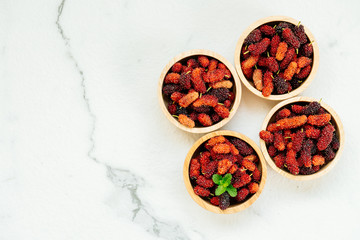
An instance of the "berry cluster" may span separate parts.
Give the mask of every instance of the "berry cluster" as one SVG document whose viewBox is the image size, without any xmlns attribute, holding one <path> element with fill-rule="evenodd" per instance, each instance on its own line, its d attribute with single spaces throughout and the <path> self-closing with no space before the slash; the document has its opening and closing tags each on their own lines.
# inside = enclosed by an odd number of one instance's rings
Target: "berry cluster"
<svg viewBox="0 0 360 240">
<path fill-rule="evenodd" d="M 184 63 L 179 62 L 175 63 L 165 78 L 162 93 L 169 103 L 167 107 L 170 114 L 178 118 L 179 122 L 187 127 L 192 128 L 196 126 L 210 126 L 229 116 L 231 108 L 235 98 L 233 87 L 234 82 L 231 73 L 225 65 L 217 60 L 206 56 L 200 56 L 189 59 Z"/>
<path fill-rule="evenodd" d="M 240 203 L 245 201 L 258 191 L 262 174 L 258 167 L 259 163 L 259 159 L 254 149 L 241 139 L 231 137 L 217 136 L 210 139 L 201 146 L 199 155 L 192 157 L 189 168 L 189 175 L 194 189 L 194 193 L 213 204 L 220 207 L 223 211 L 232 204 Z"/>
<path fill-rule="evenodd" d="M 273 94 L 282 94 L 287 93 L 299 87 L 302 83 L 307 78 L 311 71 L 313 58 L 313 47 L 305 33 L 303 25 L 296 26 L 287 22 L 281 22 L 277 24 L 271 23 L 261 26 L 250 33 L 244 41 L 241 52 L 240 60 L 243 73 L 248 80 L 254 83 L 255 88 L 262 92 L 263 96 L 267 97 Z"/>
<path fill-rule="evenodd" d="M 280 109 L 275 116 L 275 122 L 269 124 L 266 131 L 262 130 L 259 134 L 261 139 L 265 141 L 269 154 L 273 159 L 276 166 L 282 169 L 287 169 L 291 174 L 298 175 L 306 175 L 313 174 L 330 161 L 335 158 L 336 152 L 339 148 L 339 141 L 334 127 L 331 122 L 331 115 L 321 106 L 319 102 L 312 102 L 308 104 L 296 104 Z"/>
</svg>

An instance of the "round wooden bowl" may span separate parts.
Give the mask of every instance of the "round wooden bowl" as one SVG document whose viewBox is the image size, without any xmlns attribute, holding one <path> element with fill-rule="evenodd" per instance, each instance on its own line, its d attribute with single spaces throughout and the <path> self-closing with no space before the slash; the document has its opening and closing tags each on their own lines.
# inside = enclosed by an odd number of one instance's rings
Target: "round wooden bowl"
<svg viewBox="0 0 360 240">
<path fill-rule="evenodd" d="M 226 130 L 222 130 L 214 132 L 205 135 L 196 141 L 189 151 L 185 159 L 183 170 L 183 175 L 185 186 L 188 192 L 194 201 L 203 208 L 214 213 L 225 214 L 229 214 L 238 212 L 245 209 L 251 205 L 257 200 L 263 189 L 266 181 L 267 173 L 266 165 L 265 160 L 259 148 L 254 141 L 249 138 L 243 134 L 232 131 Z M 250 145 L 255 151 L 259 158 L 259 169 L 262 173 L 261 181 L 260 182 L 258 191 L 246 201 L 242 203 L 231 205 L 226 209 L 222 210 L 217 206 L 212 205 L 210 202 L 206 201 L 194 193 L 192 185 L 190 181 L 189 172 L 189 168 L 190 162 L 194 155 L 199 153 L 199 147 L 205 142 L 211 138 L 219 135 L 235 137 L 240 139 L 244 141 Z"/>
<path fill-rule="evenodd" d="M 236 112 L 240 103 L 241 97 L 241 84 L 237 74 L 234 68 L 229 61 L 222 56 L 214 52 L 207 50 L 196 49 L 184 52 L 175 57 L 166 65 L 161 74 L 159 79 L 158 90 L 158 97 L 161 108 L 167 119 L 173 124 L 177 127 L 185 131 L 193 133 L 205 133 L 217 130 L 229 122 Z M 163 83 L 166 75 L 174 64 L 177 62 L 185 62 L 190 58 L 198 55 L 202 55 L 210 57 L 216 59 L 224 64 L 230 71 L 233 77 L 234 83 L 233 87 L 233 91 L 235 95 L 235 99 L 233 103 L 231 108 L 229 117 L 224 119 L 213 125 L 208 127 L 199 127 L 189 128 L 183 125 L 175 118 L 169 113 L 167 107 L 168 101 L 164 97 L 162 93 Z"/>
<path fill-rule="evenodd" d="M 289 17 L 283 16 L 272 16 L 257 20 L 252 24 L 243 32 L 238 41 L 236 46 L 235 55 L 235 68 L 243 84 L 254 94 L 262 98 L 269 100 L 273 100 L 277 101 L 287 99 L 296 96 L 305 90 L 310 84 L 314 78 L 318 69 L 319 63 L 319 51 L 317 43 L 313 35 L 308 28 L 304 25 L 305 32 L 313 46 L 313 56 L 312 67 L 311 71 L 309 75 L 299 87 L 292 91 L 288 93 L 279 95 L 271 95 L 267 97 L 263 96 L 261 91 L 257 90 L 254 86 L 252 82 L 248 81 L 244 75 L 241 66 L 240 57 L 241 51 L 245 38 L 255 29 L 262 25 L 267 23 L 280 22 L 284 21 L 292 24 L 297 25 L 299 21 Z"/>
<path fill-rule="evenodd" d="M 323 108 L 332 115 L 331 122 L 335 128 L 335 132 L 339 139 L 340 145 L 339 149 L 336 153 L 335 158 L 328 163 L 324 166 L 317 172 L 313 174 L 309 175 L 294 175 L 284 170 L 277 167 L 272 159 L 269 154 L 264 140 L 260 139 L 260 146 L 266 160 L 269 165 L 278 173 L 290 179 L 297 180 L 310 180 L 315 179 L 322 176 L 331 170 L 339 160 L 343 150 L 344 146 L 344 139 L 345 139 L 343 126 L 341 121 L 339 117 L 335 111 L 331 107 L 327 105 L 322 101 L 320 103 Z M 286 106 L 289 106 L 296 103 L 309 103 L 313 101 L 317 101 L 316 99 L 308 97 L 296 97 L 281 102 L 274 106 L 267 115 L 264 120 L 260 131 L 266 129 L 269 123 L 274 122 L 274 119 L 278 110 Z"/>
</svg>

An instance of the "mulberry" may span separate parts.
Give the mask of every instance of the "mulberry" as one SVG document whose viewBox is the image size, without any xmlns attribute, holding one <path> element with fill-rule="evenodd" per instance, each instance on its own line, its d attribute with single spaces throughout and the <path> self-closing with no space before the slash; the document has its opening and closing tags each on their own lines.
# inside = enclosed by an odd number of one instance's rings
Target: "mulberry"
<svg viewBox="0 0 360 240">
<path fill-rule="evenodd" d="M 314 144 L 312 140 L 310 139 L 306 139 L 308 140 L 305 140 L 304 144 L 300 153 L 300 158 L 303 163 L 305 167 L 311 167 L 312 164 L 311 151 L 314 146 Z"/>
<path fill-rule="evenodd" d="M 173 93 L 176 92 L 181 91 L 181 87 L 177 84 L 166 84 L 165 86 L 164 84 L 163 91 L 162 89 L 164 95 L 169 96 Z"/>
<path fill-rule="evenodd" d="M 253 172 L 253 180 L 259 182 L 261 178 L 261 174 L 260 170 L 256 167 L 254 171 Z"/>
<path fill-rule="evenodd" d="M 276 90 L 277 93 L 279 94 L 283 94 L 287 92 L 288 88 L 288 87 L 285 80 L 279 76 L 278 76 L 273 79 L 274 86 Z"/>
<path fill-rule="evenodd" d="M 171 115 L 177 114 L 176 113 L 177 108 L 175 104 L 169 104 L 168 106 L 168 110 Z"/>
<path fill-rule="evenodd" d="M 278 71 L 279 69 L 279 65 L 275 58 L 273 57 L 270 57 L 266 58 L 266 65 L 269 71 L 274 73 Z"/>
<path fill-rule="evenodd" d="M 289 117 L 291 115 L 291 111 L 289 109 L 285 108 L 281 110 L 277 113 L 275 118 L 276 120 L 277 121 L 281 119 Z"/>
<path fill-rule="evenodd" d="M 224 159 L 218 162 L 218 174 L 222 175 L 226 173 L 230 168 L 232 166 L 232 162 L 228 159 Z"/>
<path fill-rule="evenodd" d="M 325 162 L 325 160 L 323 156 L 319 155 L 314 155 L 316 156 L 313 156 L 312 160 L 312 164 L 315 166 L 319 166 L 324 164 Z"/>
<path fill-rule="evenodd" d="M 316 139 L 318 139 L 320 135 L 321 131 L 322 130 L 318 129 L 311 125 L 305 125 L 305 133 L 307 138 Z"/>
<path fill-rule="evenodd" d="M 303 68 L 311 64 L 312 60 L 311 59 L 307 57 L 302 56 L 296 59 L 298 60 L 296 61 L 298 69 L 299 68 Z"/>
<path fill-rule="evenodd" d="M 207 126 L 211 126 L 212 124 L 212 122 L 210 116 L 204 113 L 200 113 L 197 117 L 199 122 L 204 126 L 206 127 Z"/>
<path fill-rule="evenodd" d="M 260 138 L 263 140 L 268 144 L 272 143 L 274 140 L 274 136 L 271 132 L 263 130 L 259 133 Z"/>
<path fill-rule="evenodd" d="M 180 92 L 174 92 L 170 97 L 172 101 L 177 102 L 183 97 L 186 95 Z"/>
<path fill-rule="evenodd" d="M 311 43 L 307 44 L 306 44 L 302 46 L 301 51 L 302 54 L 307 57 L 311 57 L 311 56 L 313 53 L 313 47 Z"/>
<path fill-rule="evenodd" d="M 208 140 L 207 144 L 212 147 L 216 145 L 216 144 L 223 143 L 227 140 L 226 139 L 224 136 L 217 136 L 215 137 L 214 137 Z"/>
<path fill-rule="evenodd" d="M 246 188 L 242 188 L 237 192 L 237 196 L 235 197 L 236 201 L 240 202 L 245 200 L 246 198 L 249 194 L 249 190 Z"/>
<path fill-rule="evenodd" d="M 266 71 L 263 77 L 263 80 L 264 86 L 262 90 L 263 97 L 264 96 L 266 97 L 270 96 L 273 91 L 274 87 L 273 82 L 273 75 L 270 71 Z"/>
<path fill-rule="evenodd" d="M 216 144 L 212 149 L 215 153 L 220 154 L 226 154 L 230 152 L 230 146 L 228 144 L 222 143 L 220 144 Z"/>
<path fill-rule="evenodd" d="M 331 119 L 331 115 L 329 114 L 322 114 L 318 115 L 310 115 L 307 120 L 308 123 L 315 126 L 323 126 L 329 123 Z"/>
<path fill-rule="evenodd" d="M 302 113 L 302 114 L 309 115 L 313 115 L 317 114 L 321 107 L 320 103 L 319 102 L 313 101 L 303 108 Z"/>
<path fill-rule="evenodd" d="M 257 56 L 261 54 L 266 51 L 268 47 L 270 44 L 270 39 L 268 38 L 264 38 L 259 42 L 255 44 L 251 44 L 248 48 L 249 52 L 250 50 L 251 55 Z"/>
<path fill-rule="evenodd" d="M 196 59 L 192 59 L 194 58 L 190 59 L 187 61 L 187 67 L 194 68 L 198 68 L 199 66 L 198 61 L 197 63 Z"/>
<path fill-rule="evenodd" d="M 253 194 L 257 192 L 259 190 L 259 186 L 258 183 L 252 182 L 251 182 L 248 187 L 249 188 L 249 192 Z"/>
<path fill-rule="evenodd" d="M 312 67 L 309 65 L 307 66 L 302 69 L 301 69 L 299 73 L 295 75 L 296 78 L 303 79 L 307 78 L 311 71 Z"/>
<path fill-rule="evenodd" d="M 178 62 L 176 63 L 172 66 L 172 71 L 175 73 L 180 73 L 182 69 L 182 64 Z"/>
<path fill-rule="evenodd" d="M 271 144 L 268 148 L 268 152 L 270 156 L 271 157 L 272 157 L 276 156 L 277 152 L 277 149 L 272 145 Z"/>
<path fill-rule="evenodd" d="M 292 27 L 289 23 L 285 22 L 280 22 L 275 28 L 276 32 L 279 34 L 281 34 L 284 28 L 290 28 Z"/>
<path fill-rule="evenodd" d="M 190 167 L 189 172 L 190 178 L 195 178 L 199 177 L 200 173 L 200 168 L 201 166 L 198 159 L 194 158 L 193 158 L 190 163 Z"/>
<path fill-rule="evenodd" d="M 279 168 L 283 168 L 285 163 L 286 158 L 284 154 L 282 153 L 279 154 L 274 157 L 274 159 L 275 165 Z"/>
<path fill-rule="evenodd" d="M 190 89 L 191 87 L 191 77 L 189 73 L 183 73 L 180 75 L 179 82 L 180 86 L 184 89 Z"/>
<path fill-rule="evenodd" d="M 218 105 L 215 106 L 214 110 L 221 118 L 225 118 L 229 117 L 230 113 L 228 109 L 227 108 L 223 106 L 218 104 Z"/>
<path fill-rule="evenodd" d="M 220 202 L 219 197 L 215 196 L 210 199 L 211 204 L 215 205 L 216 206 L 220 205 L 219 204 L 219 200 Z"/>
<path fill-rule="evenodd" d="M 211 178 L 213 174 L 217 171 L 217 167 L 218 163 L 217 161 L 213 161 L 209 162 L 203 169 L 202 167 L 202 173 L 205 177 L 206 178 Z"/>
<path fill-rule="evenodd" d="M 280 69 L 282 69 L 283 70 L 287 68 L 291 61 L 292 62 L 294 58 L 294 57 L 296 54 L 295 49 L 293 47 L 289 47 L 291 48 L 288 48 L 285 54 L 285 57 L 284 58 L 280 64 Z"/>
<path fill-rule="evenodd" d="M 302 25 L 298 25 L 300 26 L 295 26 L 294 29 L 294 33 L 296 37 L 297 37 L 300 43 L 300 44 L 304 44 L 308 41 L 307 37 L 305 33 L 304 26 Z"/>
<path fill-rule="evenodd" d="M 195 122 L 185 115 L 184 114 L 180 114 L 178 118 L 179 122 L 183 125 L 187 127 L 192 128 L 195 126 Z"/>
<path fill-rule="evenodd" d="M 340 145 L 339 139 L 338 138 L 335 133 L 334 133 L 331 144 L 332 149 L 337 150 L 339 149 Z"/>
<path fill-rule="evenodd" d="M 199 196 L 204 197 L 206 197 L 210 195 L 210 191 L 207 189 L 197 185 L 197 186 L 194 187 L 194 193 Z"/>
<path fill-rule="evenodd" d="M 291 174 L 296 175 L 298 175 L 300 170 L 298 166 L 298 162 L 296 160 L 296 152 L 291 149 L 287 151 L 286 155 L 286 159 L 285 164 L 286 162 L 287 167 Z"/>
<path fill-rule="evenodd" d="M 210 84 L 211 87 L 215 89 L 220 88 L 230 88 L 234 85 L 233 84 L 232 82 L 228 80 L 223 80 L 225 81 L 221 81 Z"/>
<path fill-rule="evenodd" d="M 281 61 L 283 60 L 287 51 L 288 47 L 287 43 L 285 42 L 280 42 L 277 49 L 276 54 L 276 60 Z"/>
<path fill-rule="evenodd" d="M 215 123 L 220 121 L 220 117 L 217 113 L 213 113 L 211 116 L 213 122 Z"/>
<path fill-rule="evenodd" d="M 257 90 L 262 91 L 263 87 L 262 80 L 262 73 L 261 69 L 255 69 L 253 73 L 253 81 L 255 86 Z"/>
<path fill-rule="evenodd" d="M 253 162 L 247 159 L 243 159 L 242 164 L 242 166 L 246 168 L 247 169 L 252 172 L 253 171 L 255 170 L 256 166 Z"/>
<path fill-rule="evenodd" d="M 300 43 L 298 39 L 294 34 L 292 30 L 289 28 L 284 28 L 282 32 L 282 36 L 285 41 L 291 46 L 292 46 L 297 49 L 300 47 Z"/>
<path fill-rule="evenodd" d="M 227 209 L 230 205 L 230 197 L 228 193 L 226 192 L 225 192 L 219 196 L 219 206 L 221 210 L 223 210 Z"/>
<path fill-rule="evenodd" d="M 241 155 L 250 155 L 254 153 L 254 152 L 253 148 L 248 145 L 247 143 L 242 140 L 237 138 L 234 138 L 230 140 L 234 146 L 238 149 Z"/>
<path fill-rule="evenodd" d="M 234 188 L 238 188 L 242 187 L 251 182 L 251 178 L 248 174 L 244 173 L 241 173 L 242 172 L 238 170 L 237 173 L 240 172 L 240 176 L 241 177 L 235 178 L 234 178 L 233 182 L 232 180 L 232 184 Z"/>
<path fill-rule="evenodd" d="M 275 33 L 275 29 L 272 27 L 268 25 L 263 25 L 260 27 L 260 31 L 265 35 L 269 36 L 273 36 Z"/>
<path fill-rule="evenodd" d="M 303 129 L 297 131 L 292 139 L 292 150 L 296 153 L 301 150 L 303 143 L 303 142 L 305 138 L 305 131 L 303 131 Z"/>
<path fill-rule="evenodd" d="M 191 92 L 184 96 L 180 99 L 178 101 L 179 105 L 184 108 L 186 108 L 187 107 L 197 99 L 198 99 L 199 95 L 198 92 Z"/>
<path fill-rule="evenodd" d="M 254 67 L 258 61 L 259 60 L 259 56 L 250 56 L 248 59 L 244 60 L 241 64 L 241 66 L 244 72 L 244 69 L 248 69 Z"/>
<path fill-rule="evenodd" d="M 197 107 L 206 106 L 215 107 L 217 105 L 218 101 L 218 100 L 215 96 L 211 95 L 203 95 L 202 97 L 198 99 L 193 103 L 193 107 Z"/>
<path fill-rule="evenodd" d="M 201 73 L 201 69 L 199 68 L 195 68 L 191 73 L 191 80 L 193 84 L 194 88 L 197 92 L 204 93 L 205 93 L 207 89 L 206 88 L 204 81 L 202 80 Z"/>
<path fill-rule="evenodd" d="M 225 75 L 225 71 L 222 69 L 215 69 L 215 70 L 208 72 L 208 81 L 211 83 L 220 81 L 224 79 Z"/>
<path fill-rule="evenodd" d="M 180 76 L 178 73 L 171 73 L 167 74 L 164 81 L 166 84 L 171 83 L 178 84 Z"/>
<path fill-rule="evenodd" d="M 277 56 L 276 55 L 279 44 L 281 41 L 281 40 L 279 35 L 275 35 L 271 40 L 270 47 L 270 55 L 273 57 Z"/>
<path fill-rule="evenodd" d="M 297 67 L 297 63 L 293 61 L 294 62 L 291 62 L 285 70 L 284 73 L 284 79 L 287 80 L 291 80 L 294 75 L 296 71 L 298 66 Z"/>
<path fill-rule="evenodd" d="M 228 99 L 229 95 L 230 92 L 228 88 L 218 88 L 216 89 L 211 89 L 209 93 L 209 95 L 211 95 L 215 96 L 218 100 L 219 102 L 223 102 Z"/>
<path fill-rule="evenodd" d="M 279 131 L 274 133 L 274 144 L 275 148 L 279 150 L 280 151 L 286 150 L 285 149 L 285 145 L 284 138 L 281 131 Z"/>
<path fill-rule="evenodd" d="M 209 63 L 208 70 L 209 72 L 215 70 L 217 67 L 218 61 L 214 59 L 211 59 Z"/>
<path fill-rule="evenodd" d="M 326 125 L 321 131 L 321 133 L 317 143 L 317 147 L 319 151 L 322 151 L 326 149 L 332 141 L 333 135 L 333 134 L 335 130 L 334 126 L 329 124 L 330 125 Z"/>
<path fill-rule="evenodd" d="M 196 183 L 200 186 L 205 188 L 209 188 L 214 186 L 214 183 L 212 179 L 207 179 L 203 176 L 199 176 L 196 181 Z"/>
<path fill-rule="evenodd" d="M 326 161 L 330 161 L 335 158 L 336 153 L 335 155 L 335 153 L 329 145 L 323 152 L 323 155 Z"/>
<path fill-rule="evenodd" d="M 262 36 L 261 31 L 258 29 L 253 30 L 249 35 L 248 35 L 244 41 L 245 44 L 247 45 L 253 43 L 259 42 L 261 40 Z"/>
<path fill-rule="evenodd" d="M 210 62 L 208 58 L 209 57 L 203 56 L 199 56 L 198 59 L 198 61 L 200 65 L 201 66 L 205 68 L 208 67 L 208 66 Z"/>
</svg>

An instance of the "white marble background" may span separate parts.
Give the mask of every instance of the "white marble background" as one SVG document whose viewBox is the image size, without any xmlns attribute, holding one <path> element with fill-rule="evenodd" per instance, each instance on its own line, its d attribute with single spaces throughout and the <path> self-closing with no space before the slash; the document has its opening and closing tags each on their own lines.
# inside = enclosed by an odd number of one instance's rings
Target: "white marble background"
<svg viewBox="0 0 360 240">
<path fill-rule="evenodd" d="M 61 239 L 251 239 L 306 239 L 320 237 L 324 239 L 358 239 L 359 231 L 360 197 L 359 113 L 360 5 L 359 1 L 173 1 L 71 0 L 45 1 L 0 0 L 0 239 L 56 240 Z M 232 215 L 217 215 L 203 210 L 187 194 L 182 178 L 182 166 L 185 155 L 199 135 L 182 132 L 168 122 L 159 108 L 157 98 L 157 82 L 162 69 L 171 58 L 183 51 L 198 48 L 210 49 L 223 55 L 232 62 L 236 42 L 242 31 L 255 20 L 271 15 L 287 15 L 302 21 L 315 34 L 320 50 L 320 67 L 315 80 L 302 95 L 321 98 L 338 112 L 345 126 L 346 143 L 343 155 L 337 166 L 326 176 L 310 182 L 289 181 L 269 168 L 266 186 L 260 198 L 248 210 Z M 236 116 L 223 128 L 241 132 L 258 142 L 258 132 L 264 117 L 275 103 L 259 99 L 243 88 L 243 98 Z"/>
</svg>

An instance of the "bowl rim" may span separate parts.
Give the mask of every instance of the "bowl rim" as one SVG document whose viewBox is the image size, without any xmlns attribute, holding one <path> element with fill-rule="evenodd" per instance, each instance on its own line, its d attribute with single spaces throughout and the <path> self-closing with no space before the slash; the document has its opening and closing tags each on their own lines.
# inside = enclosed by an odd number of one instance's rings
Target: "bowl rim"
<svg viewBox="0 0 360 240">
<path fill-rule="evenodd" d="M 265 141 L 260 138 L 260 146 L 265 159 L 272 169 L 278 173 L 290 179 L 302 181 L 305 180 L 312 180 L 320 177 L 324 175 L 330 171 L 335 165 L 339 160 L 343 151 L 345 138 L 343 125 L 339 117 L 335 111 L 328 105 L 321 101 L 321 105 L 324 109 L 330 113 L 332 117 L 332 121 L 336 124 L 336 130 L 338 133 L 340 145 L 339 149 L 336 153 L 335 158 L 328 163 L 317 172 L 313 174 L 309 175 L 294 175 L 284 170 L 277 167 L 272 159 L 268 153 Z M 264 120 L 260 130 L 266 130 L 270 120 L 279 109 L 290 104 L 300 102 L 307 102 L 318 101 L 316 98 L 300 96 L 282 101 L 273 107 L 266 116 Z"/>
<path fill-rule="evenodd" d="M 231 63 L 225 58 L 219 54 L 215 52 L 209 50 L 201 49 L 196 49 L 192 50 L 186 51 L 179 54 L 169 61 L 162 71 L 159 78 L 158 87 L 158 98 L 160 106 L 167 119 L 174 125 L 182 130 L 192 133 L 206 133 L 214 131 L 222 127 L 229 122 L 236 113 L 238 108 L 240 104 L 242 92 L 242 87 L 237 73 L 235 69 Z M 189 128 L 183 125 L 176 120 L 168 111 L 163 97 L 162 90 L 163 83 L 166 75 L 171 68 L 175 63 L 184 59 L 196 55 L 203 55 L 214 58 L 223 63 L 230 71 L 233 77 L 234 83 L 235 95 L 235 99 L 228 118 L 223 119 L 217 123 L 212 125 L 208 127 L 199 127 Z"/>
<path fill-rule="evenodd" d="M 188 152 L 185 159 L 183 169 L 183 177 L 186 189 L 191 197 L 198 205 L 207 210 L 214 213 L 223 214 L 230 214 L 238 212 L 243 210 L 247 208 L 255 202 L 259 197 L 265 185 L 266 180 L 267 176 L 267 169 L 266 162 L 262 153 L 260 149 L 255 142 L 248 137 L 243 134 L 234 131 L 226 130 L 222 130 L 213 132 L 207 134 L 198 139 L 192 146 Z M 259 186 L 259 190 L 245 202 L 234 205 L 222 211 L 218 206 L 215 206 L 208 202 L 204 200 L 200 197 L 194 193 L 191 183 L 189 175 L 189 168 L 190 162 L 194 154 L 199 147 L 206 141 L 211 138 L 219 135 L 236 137 L 243 140 L 249 144 L 255 151 L 259 158 L 259 162 L 261 167 L 262 177 Z"/>
<path fill-rule="evenodd" d="M 248 27 L 245 30 L 241 35 L 238 41 L 236 46 L 234 59 L 236 72 L 237 72 L 241 81 L 249 91 L 258 96 L 264 99 L 277 101 L 282 100 L 288 99 L 296 96 L 305 90 L 311 83 L 315 77 L 318 70 L 319 64 L 319 48 L 314 36 L 308 28 L 304 25 L 305 32 L 313 46 L 313 63 L 311 71 L 309 75 L 300 86 L 296 89 L 288 93 L 279 95 L 271 95 L 267 97 L 263 96 L 261 91 L 258 91 L 255 87 L 251 85 L 242 72 L 240 59 L 241 49 L 244 41 L 250 32 L 262 25 L 270 22 L 283 21 L 291 23 L 297 25 L 300 21 L 297 20 L 290 17 L 278 15 L 279 16 L 271 16 L 259 19 L 253 23 Z"/>
</svg>

